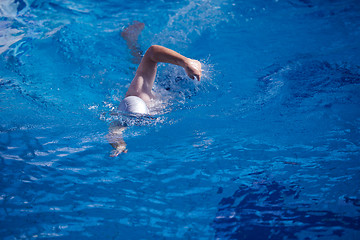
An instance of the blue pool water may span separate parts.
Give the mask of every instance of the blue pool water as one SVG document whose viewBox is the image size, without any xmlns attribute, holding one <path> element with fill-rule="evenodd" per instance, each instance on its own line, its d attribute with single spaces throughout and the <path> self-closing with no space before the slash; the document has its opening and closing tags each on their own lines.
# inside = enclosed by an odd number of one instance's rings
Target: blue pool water
<svg viewBox="0 0 360 240">
<path fill-rule="evenodd" d="M 360 1 L 293 0 L 249 1 L 227 0 L 162 1 L 72 0 L 0 0 L 0 239 L 304 239 L 360 239 Z M 203 63 L 204 77 L 200 83 L 187 79 L 181 68 L 163 64 L 159 66 L 155 90 L 163 96 L 151 118 L 139 119 L 126 130 L 124 138 L 128 145 L 128 153 L 115 158 L 110 157 L 111 148 L 106 137 L 110 123 L 122 117 L 113 114 L 125 93 L 137 67 L 119 33 L 134 20 L 144 22 L 146 26 L 138 42 L 144 51 L 152 44 L 164 45 Z"/>
</svg>

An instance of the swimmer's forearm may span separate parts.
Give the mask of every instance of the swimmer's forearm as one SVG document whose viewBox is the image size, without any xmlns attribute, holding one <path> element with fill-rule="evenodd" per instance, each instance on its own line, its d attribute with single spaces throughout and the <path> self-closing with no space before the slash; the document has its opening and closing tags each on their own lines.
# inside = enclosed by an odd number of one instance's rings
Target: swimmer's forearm
<svg viewBox="0 0 360 240">
<path fill-rule="evenodd" d="M 156 67 L 156 64 L 159 62 L 169 63 L 174 64 L 180 66 L 184 68 L 188 76 L 192 79 L 196 78 L 196 79 L 200 81 L 201 77 L 201 64 L 199 61 L 188 58 L 168 48 L 156 45 L 154 45 L 149 48 L 145 54 L 144 59 L 148 62 L 151 67 L 152 64 L 152 68 Z"/>
<path fill-rule="evenodd" d="M 155 63 L 161 62 L 174 64 L 185 68 L 188 58 L 168 48 L 157 45 L 152 45 L 147 51 L 145 55 L 146 57 L 150 57 L 148 58 Z"/>
</svg>

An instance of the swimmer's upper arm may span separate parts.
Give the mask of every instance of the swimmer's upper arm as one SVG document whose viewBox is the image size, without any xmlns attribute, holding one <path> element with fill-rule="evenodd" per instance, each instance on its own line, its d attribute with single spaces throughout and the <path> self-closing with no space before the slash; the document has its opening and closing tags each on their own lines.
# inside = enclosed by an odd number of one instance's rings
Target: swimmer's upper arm
<svg viewBox="0 0 360 240">
<path fill-rule="evenodd" d="M 156 76 L 157 62 L 153 61 L 152 56 L 152 47 L 150 47 L 147 51 L 142 59 L 140 64 L 136 72 L 134 79 L 133 79 L 126 95 L 129 96 L 134 95 L 140 97 L 142 97 L 140 95 L 146 94 L 151 95 L 151 92 L 154 81 Z"/>
<path fill-rule="evenodd" d="M 183 67 L 190 78 L 194 79 L 196 77 L 199 81 L 201 77 L 201 63 L 193 59 L 189 59 L 174 51 L 170 49 L 156 45 L 152 45 L 146 52 L 138 68 L 135 76 L 130 86 L 126 96 L 130 96 L 134 95 L 139 97 L 146 101 L 142 96 L 147 95 L 146 97 L 151 98 L 152 94 L 151 92 L 155 79 L 157 67 L 157 62 L 162 62 L 174 64 Z"/>
</svg>

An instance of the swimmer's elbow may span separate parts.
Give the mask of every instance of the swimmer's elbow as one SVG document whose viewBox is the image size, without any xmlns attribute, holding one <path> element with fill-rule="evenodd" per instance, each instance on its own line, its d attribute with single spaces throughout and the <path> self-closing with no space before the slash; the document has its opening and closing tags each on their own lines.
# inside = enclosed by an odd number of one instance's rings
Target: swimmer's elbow
<svg viewBox="0 0 360 240">
<path fill-rule="evenodd" d="M 157 58 L 157 54 L 158 55 L 161 48 L 159 45 L 153 45 L 149 47 L 146 52 L 144 56 L 145 57 L 146 57 L 150 60 L 156 63 L 158 62 Z"/>
<path fill-rule="evenodd" d="M 159 62 L 169 63 L 184 67 L 186 58 L 180 54 L 172 50 L 162 46 L 158 45 L 152 45 L 147 51 L 145 54 L 144 59 L 149 60 L 155 64 Z"/>
</svg>

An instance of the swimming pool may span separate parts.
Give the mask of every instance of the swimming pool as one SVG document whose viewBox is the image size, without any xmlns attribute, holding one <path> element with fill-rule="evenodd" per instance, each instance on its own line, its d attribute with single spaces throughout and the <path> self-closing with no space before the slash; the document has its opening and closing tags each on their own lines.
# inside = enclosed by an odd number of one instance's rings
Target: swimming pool
<svg viewBox="0 0 360 240">
<path fill-rule="evenodd" d="M 0 193 L 0 239 L 321 239 L 360 239 L 360 107 L 360 43 L 360 7 L 357 1 L 318 1 L 308 0 L 242 1 L 228 0 L 180 1 L 50 0 L 6 0 L 0 2 L 0 95 L 0 164 L 1 168 Z M 139 40 L 143 51 L 153 44 L 163 45 L 204 63 L 204 79 L 199 83 L 187 79 L 181 68 L 160 64 L 155 90 L 161 93 L 162 102 L 153 118 L 140 120 L 125 132 L 129 152 L 116 158 L 110 158 L 111 147 L 106 140 L 109 124 L 118 117 L 112 115 L 126 91 L 138 65 L 132 63 L 130 53 L 119 33 L 134 20 L 144 22 L 146 26 Z"/>
</svg>

